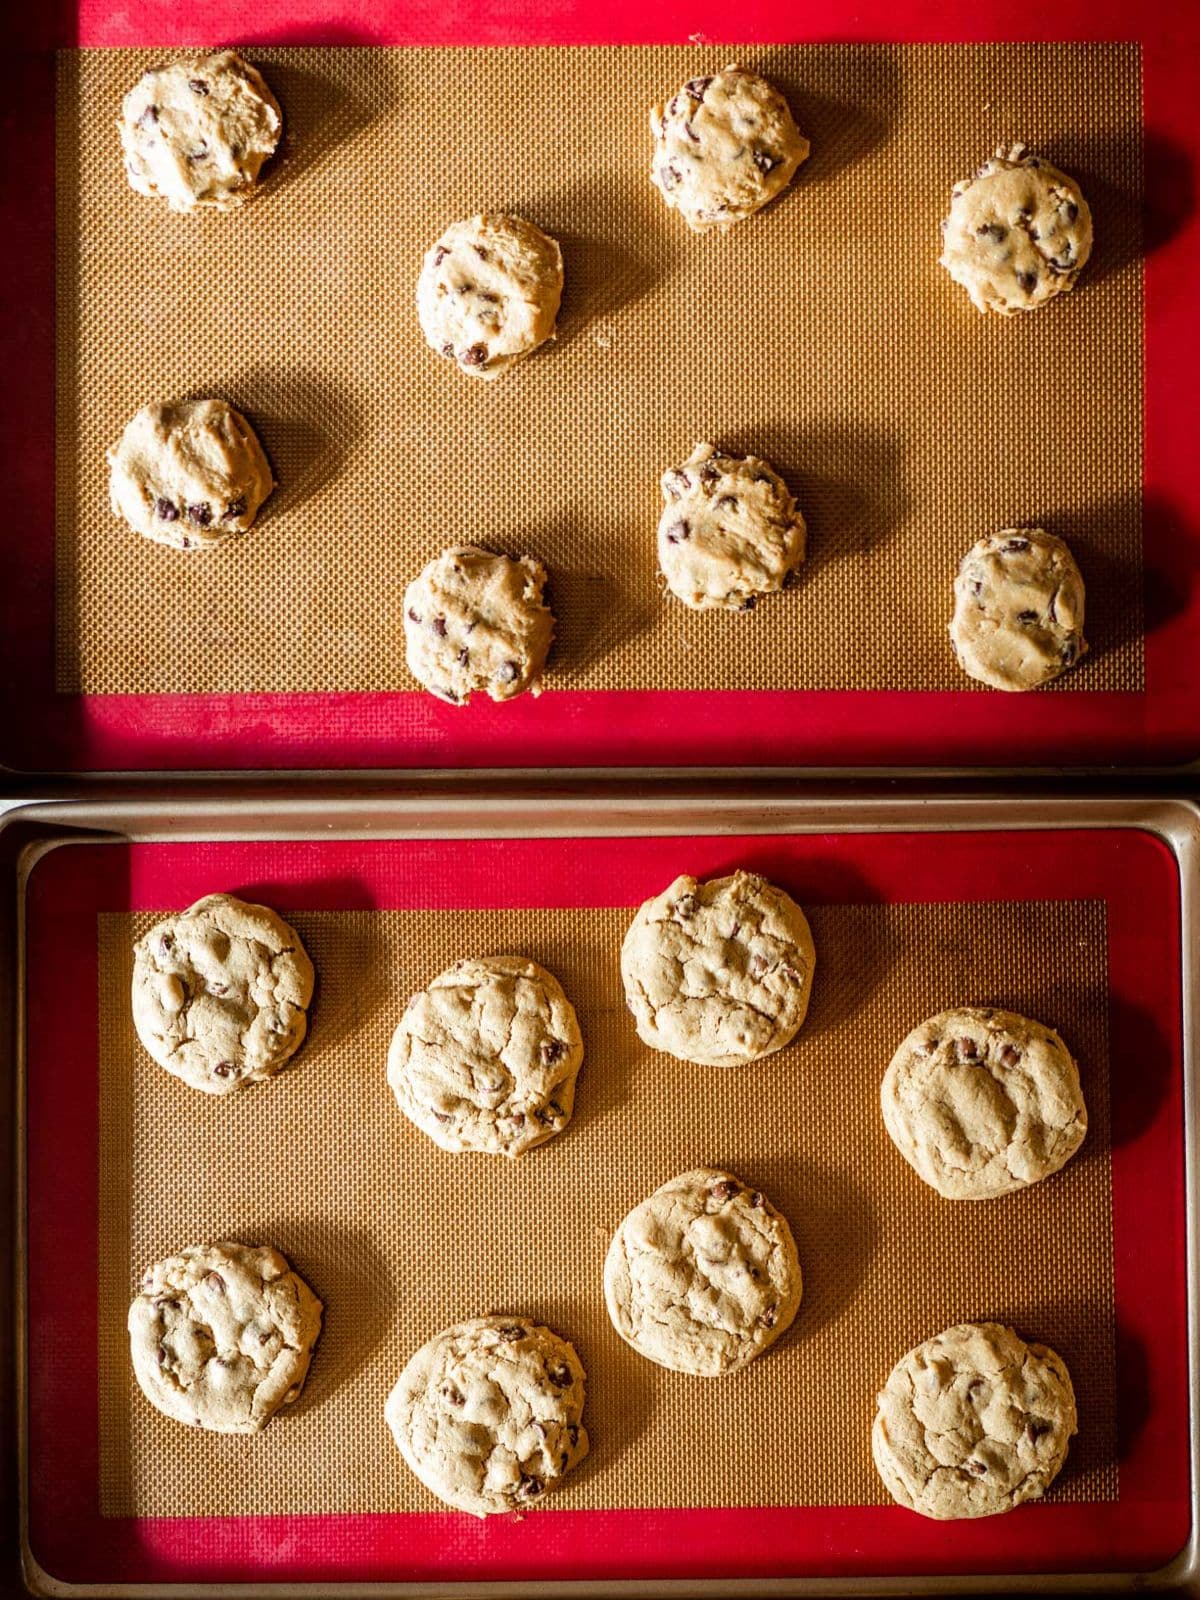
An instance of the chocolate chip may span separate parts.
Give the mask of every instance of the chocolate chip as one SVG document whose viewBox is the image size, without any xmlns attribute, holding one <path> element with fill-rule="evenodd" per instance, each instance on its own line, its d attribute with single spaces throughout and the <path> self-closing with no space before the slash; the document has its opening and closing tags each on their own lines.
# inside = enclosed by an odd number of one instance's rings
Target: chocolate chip
<svg viewBox="0 0 1200 1600">
<path fill-rule="evenodd" d="M 659 173 L 660 181 L 664 190 L 668 192 L 674 189 L 681 180 L 681 173 L 672 165 L 668 164 L 660 169 Z"/>
<path fill-rule="evenodd" d="M 752 976 L 761 977 L 767 971 L 768 965 L 767 959 L 760 953 L 754 953 L 751 957 L 749 964 L 749 969 Z"/>
<path fill-rule="evenodd" d="M 758 170 L 764 175 L 768 174 L 776 166 L 780 164 L 781 159 L 761 150 L 753 152 L 753 161 Z"/>
<path fill-rule="evenodd" d="M 244 497 L 240 497 L 227 504 L 222 516 L 223 520 L 230 520 L 239 518 L 245 515 L 247 508 L 247 502 Z"/>
<path fill-rule="evenodd" d="M 457 658 L 457 663 L 465 668 L 469 663 L 469 650 L 464 646 L 459 652 Z"/>
<path fill-rule="evenodd" d="M 718 498 L 715 503 L 715 510 L 728 510 L 734 512 L 738 510 L 739 503 L 736 497 L 729 495 L 725 495 Z"/>
<path fill-rule="evenodd" d="M 204 1280 L 207 1286 L 216 1293 L 224 1295 L 226 1291 L 224 1280 L 219 1273 L 215 1271 L 210 1271 Z"/>
<path fill-rule="evenodd" d="M 525 1330 L 520 1326 L 515 1324 L 501 1325 L 498 1331 L 499 1338 L 505 1342 L 515 1342 L 525 1337 Z"/>
<path fill-rule="evenodd" d="M 672 500 L 677 500 L 690 486 L 690 480 L 685 472 L 677 470 L 667 475 L 665 486 L 667 492 Z"/>
<path fill-rule="evenodd" d="M 755 1191 L 750 1194 L 748 1202 L 751 1209 L 759 1209 L 763 1207 L 765 1202 L 763 1194 L 759 1191 Z"/>
<path fill-rule="evenodd" d="M 485 291 L 479 291 L 478 296 L 479 300 L 489 304 L 500 304 L 499 296 L 493 293 Z"/>
<path fill-rule="evenodd" d="M 477 256 L 485 262 L 490 261 L 491 257 L 490 251 L 484 247 L 474 244 L 473 248 Z"/>
<path fill-rule="evenodd" d="M 711 75 L 706 77 L 699 77 L 688 81 L 684 87 L 684 91 L 689 97 L 698 101 L 702 101 L 708 88 L 713 80 Z"/>
<path fill-rule="evenodd" d="M 1007 1067 L 1015 1067 L 1021 1059 L 1021 1053 L 1015 1046 L 1006 1043 L 999 1051 L 1000 1062 Z"/>
<path fill-rule="evenodd" d="M 978 1059 L 978 1049 L 974 1040 L 966 1037 L 960 1037 L 955 1040 L 955 1050 L 958 1057 L 961 1061 L 973 1061 Z"/>
<path fill-rule="evenodd" d="M 444 259 L 448 256 L 449 252 L 446 247 L 440 245 L 435 248 L 434 261 L 435 267 L 440 265 Z"/>
<path fill-rule="evenodd" d="M 144 127 L 148 127 L 152 124 L 158 122 L 158 108 L 154 105 L 148 105 L 137 119 L 137 125 Z"/>
<path fill-rule="evenodd" d="M 419 614 L 414 609 L 410 607 L 407 612 L 408 619 L 419 625 L 422 619 Z"/>
<path fill-rule="evenodd" d="M 720 475 L 719 469 L 710 462 L 702 466 L 699 471 L 699 476 L 702 483 L 707 484 L 711 484 L 715 482 L 719 479 Z"/>
<path fill-rule="evenodd" d="M 520 675 L 520 669 L 517 662 L 510 660 L 502 664 L 495 675 L 497 681 L 503 683 L 513 683 L 517 681 Z"/>
<path fill-rule="evenodd" d="M 201 527 L 208 527 L 212 520 L 212 510 L 211 505 L 205 502 L 187 506 L 187 512 L 189 520 Z"/>
<path fill-rule="evenodd" d="M 441 637 L 446 637 L 447 633 L 447 626 L 445 617 L 439 615 L 434 618 L 430 625 L 435 634 Z"/>
<path fill-rule="evenodd" d="M 520 1127 L 524 1125 L 525 1119 L 524 1113 L 520 1112 L 516 1112 L 511 1115 L 510 1120 L 515 1127 Z"/>
<path fill-rule="evenodd" d="M 563 1107 L 555 1100 L 548 1101 L 548 1109 L 551 1114 L 551 1120 L 561 1120 L 565 1115 Z"/>
<path fill-rule="evenodd" d="M 522 1474 L 518 1485 L 517 1494 L 519 1498 L 527 1500 L 539 1496 L 543 1491 L 543 1483 L 538 1477 L 528 1474 Z"/>
<path fill-rule="evenodd" d="M 777 1308 L 772 1306 L 767 1308 L 757 1319 L 758 1326 L 767 1329 L 773 1328 L 777 1320 Z"/>
<path fill-rule="evenodd" d="M 561 1058 L 565 1052 L 567 1047 L 564 1041 L 555 1038 L 542 1043 L 540 1053 L 543 1064 L 548 1066 L 553 1064 Z"/>
<path fill-rule="evenodd" d="M 984 586 L 982 580 L 974 580 L 971 586 L 973 595 L 977 598 L 982 597 Z"/>
<path fill-rule="evenodd" d="M 742 603 L 739 609 L 742 611 L 749 611 L 754 609 L 757 603 L 758 595 L 749 595 Z"/>
<path fill-rule="evenodd" d="M 977 1478 L 981 1478 L 987 1474 L 987 1465 L 975 1458 L 970 1458 L 964 1464 L 965 1470 L 973 1476 Z"/>
<path fill-rule="evenodd" d="M 459 358 L 462 364 L 471 367 L 482 367 L 486 365 L 488 357 L 488 350 L 486 345 L 482 343 L 477 343 L 465 350 Z"/>
<path fill-rule="evenodd" d="M 258 1338 L 260 1345 L 265 1345 L 269 1343 L 273 1335 L 273 1329 L 266 1329 L 258 1331 Z"/>
<path fill-rule="evenodd" d="M 1038 620 L 1038 612 L 1031 610 L 1026 610 L 1019 613 L 1017 618 L 1018 622 L 1027 625 L 1034 623 Z"/>
<path fill-rule="evenodd" d="M 169 933 L 164 933 L 160 936 L 159 943 L 159 947 L 160 955 L 165 957 L 174 946 L 174 937 Z"/>
<path fill-rule="evenodd" d="M 1025 551 L 1030 548 L 1030 541 L 1026 538 L 1014 537 L 1005 541 L 1003 548 L 1006 552 L 1016 553 Z"/>
<path fill-rule="evenodd" d="M 178 520 L 180 510 L 171 502 L 164 498 L 158 498 L 156 505 L 157 514 L 160 519 L 170 522 Z"/>
<path fill-rule="evenodd" d="M 1078 216 L 1078 207 L 1074 202 L 1068 201 L 1064 204 L 1060 205 L 1059 209 L 1064 213 L 1068 225 L 1075 222 Z"/>
<path fill-rule="evenodd" d="M 666 537 L 669 543 L 676 544 L 690 538 L 690 526 L 687 520 L 683 519 L 675 523 L 668 529 Z"/>
<path fill-rule="evenodd" d="M 195 94 L 203 96 L 208 96 L 210 92 L 208 84 L 203 79 L 193 78 L 189 80 L 189 86 Z"/>
<path fill-rule="evenodd" d="M 1072 640 L 1064 644 L 1060 653 L 1063 664 L 1067 666 L 1073 665 L 1078 655 L 1078 646 L 1076 642 Z"/>
<path fill-rule="evenodd" d="M 455 354 L 453 343 L 447 342 L 441 346 L 441 353 L 444 358 L 453 358 Z"/>
<path fill-rule="evenodd" d="M 228 991 L 227 985 L 214 982 L 208 985 L 208 991 L 215 996 L 224 996 Z"/>
<path fill-rule="evenodd" d="M 977 237 L 989 239 L 996 243 L 1001 243 L 1007 237 L 1008 231 L 1007 227 L 998 223 L 987 223 L 976 229 Z"/>
<path fill-rule="evenodd" d="M 559 1388 L 568 1387 L 572 1381 L 572 1376 L 570 1368 L 565 1362 L 557 1366 L 547 1369 L 547 1376 L 551 1383 Z"/>
<path fill-rule="evenodd" d="M 236 1070 L 233 1064 L 227 1061 L 224 1061 L 217 1064 L 213 1070 L 215 1075 L 222 1078 L 227 1078 L 235 1075 Z"/>
<path fill-rule="evenodd" d="M 456 1407 L 462 1407 L 465 1403 L 465 1397 L 453 1383 L 446 1383 L 442 1389 L 442 1393 L 449 1403 Z"/>
<path fill-rule="evenodd" d="M 710 1192 L 714 1198 L 722 1201 L 734 1198 L 740 1191 L 740 1185 L 731 1179 L 725 1179 L 713 1186 Z"/>
<path fill-rule="evenodd" d="M 451 1121 L 450 1115 L 434 1110 L 433 1114 L 440 1123 L 447 1124 Z"/>
<path fill-rule="evenodd" d="M 1052 1431 L 1051 1423 L 1039 1418 L 1030 1418 L 1025 1431 L 1030 1443 L 1036 1443 L 1037 1439 Z"/>
<path fill-rule="evenodd" d="M 189 538 L 185 537 L 181 539 L 181 548 L 185 550 L 191 548 L 192 541 Z"/>
<path fill-rule="evenodd" d="M 1068 246 L 1060 258 L 1051 259 L 1048 264 L 1054 273 L 1062 275 L 1073 270 L 1076 264 L 1073 250 Z"/>
<path fill-rule="evenodd" d="M 684 122 L 684 130 L 685 134 L 692 142 L 701 143 L 700 137 L 694 131 L 690 122 Z"/>
<path fill-rule="evenodd" d="M 1017 272 L 1017 283 L 1027 293 L 1031 293 L 1036 289 L 1038 280 L 1036 272 L 1029 270 Z"/>
<path fill-rule="evenodd" d="M 187 152 L 187 160 L 193 163 L 198 162 L 204 159 L 207 153 L 208 146 L 202 142 L 198 147 Z"/>
</svg>

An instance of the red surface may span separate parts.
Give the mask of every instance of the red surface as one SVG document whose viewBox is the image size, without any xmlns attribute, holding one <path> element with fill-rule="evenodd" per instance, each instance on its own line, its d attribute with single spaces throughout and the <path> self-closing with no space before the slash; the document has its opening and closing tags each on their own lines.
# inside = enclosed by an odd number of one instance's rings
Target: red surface
<svg viewBox="0 0 1200 1600">
<path fill-rule="evenodd" d="M 1178 873 L 1168 849 L 1145 833 L 1008 833 L 932 836 L 876 835 L 736 839 L 105 846 L 60 847 L 34 869 L 28 907 L 29 1088 L 28 1092 L 31 1544 L 36 1557 L 57 1579 L 79 1581 L 494 1579 L 994 1572 L 1157 1568 L 1181 1550 L 1189 1529 Z M 97 1026 L 78 1007 L 97 995 L 97 956 L 90 930 L 96 911 L 171 908 L 218 887 L 265 899 L 281 909 L 636 904 L 681 870 L 704 874 L 752 865 L 788 887 L 802 903 L 1038 899 L 1058 885 L 1107 902 L 1113 1119 L 1112 1186 L 1119 1401 L 1120 1502 L 1037 1506 L 949 1529 L 895 1508 L 771 1509 L 575 1512 L 547 1509 L 521 1520 L 426 1513 L 258 1518 L 100 1519 L 97 1507 Z"/>
<path fill-rule="evenodd" d="M 1142 38 L 1146 140 L 1145 578 L 1148 625 L 1145 693 L 1024 695 L 878 692 L 554 693 L 506 707 L 447 708 L 423 694 L 57 696 L 53 694 L 53 236 L 51 182 L 43 177 L 32 202 L 22 152 L 33 139 L 53 148 L 52 106 L 44 60 L 13 76 L 1 204 L 11 244 L 4 282 L 16 344 L 0 406 L 0 440 L 9 444 L 9 551 L 0 610 L 0 679 L 11 691 L 12 713 L 0 738 L 0 760 L 25 769 L 665 765 L 948 765 L 1177 763 L 1200 756 L 1200 653 L 1193 644 L 1200 605 L 1200 481 L 1191 469 L 1197 418 L 1194 375 L 1200 360 L 1200 300 L 1193 288 L 1200 233 L 1195 207 L 1200 126 L 1200 7 L 1183 0 L 1131 8 L 1122 0 L 1064 0 L 1049 13 L 997 3 L 961 7 L 936 0 L 864 0 L 850 9 L 837 0 L 816 0 L 800 9 L 772 0 L 730 7 L 715 0 L 667 0 L 651 9 L 614 0 L 520 0 L 479 8 L 469 0 L 348 0 L 331 15 L 328 0 L 263 0 L 249 14 L 232 0 L 147 0 L 117 9 L 103 0 L 82 0 L 57 38 L 86 45 L 202 46 L 210 43 L 573 44 L 706 41 L 1076 39 Z"/>
</svg>

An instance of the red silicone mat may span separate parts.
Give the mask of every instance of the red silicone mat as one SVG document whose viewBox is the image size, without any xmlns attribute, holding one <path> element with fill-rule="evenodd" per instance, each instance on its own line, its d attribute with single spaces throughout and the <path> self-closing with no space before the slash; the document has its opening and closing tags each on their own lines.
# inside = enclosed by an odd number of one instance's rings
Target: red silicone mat
<svg viewBox="0 0 1200 1600">
<path fill-rule="evenodd" d="M 951 690 L 563 690 L 499 707 L 446 708 L 420 692 L 79 694 L 54 692 L 54 189 L 49 167 L 30 173 L 23 152 L 30 138 L 53 140 L 53 62 L 47 50 L 24 59 L 14 82 L 13 126 L 32 131 L 5 142 L 5 207 L 12 247 L 5 291 L 14 310 L 12 379 L 0 404 L 0 426 L 11 476 L 8 572 L 0 634 L 0 671 L 11 701 L 0 759 L 20 769 L 92 770 L 639 765 L 987 766 L 1181 763 L 1200 755 L 1200 658 L 1194 648 L 1200 497 L 1190 463 L 1194 425 L 1192 375 L 1200 349 L 1200 309 L 1192 292 L 1197 135 L 1191 111 L 1200 83 L 1200 25 L 1194 8 L 1171 0 L 1135 15 L 1114 0 L 1072 0 L 1055 10 L 1052 25 L 992 4 L 955 17 L 930 0 L 894 8 L 875 1 L 849 15 L 832 3 L 794 12 L 773 2 L 742 7 L 734 21 L 714 3 L 666 6 L 650 18 L 629 5 L 514 7 L 484 18 L 469 6 L 342 6 L 334 22 L 317 0 L 283 8 L 269 2 L 249 19 L 224 0 L 206 0 L 185 10 L 150 2 L 119 10 L 82 4 L 55 44 L 175 47 L 235 38 L 240 44 L 556 45 L 814 42 L 963 42 L 1003 39 L 1134 39 L 1141 44 L 1145 145 L 1143 450 L 1144 689 L 1011 695 Z M 1014 418 L 1005 449 L 1020 450 L 1020 422 Z"/>
<path fill-rule="evenodd" d="M 1189 1531 L 1179 884 L 1167 847 L 1143 832 L 1078 831 L 721 838 L 70 846 L 52 851 L 32 872 L 27 913 L 28 1082 L 29 1514 L 32 1555 L 58 1580 L 96 1583 L 236 1581 L 633 1579 L 1156 1570 L 1181 1550 Z M 441 1511 L 169 1517 L 101 1514 L 97 1281 L 106 1269 L 99 1229 L 98 917 L 181 905 L 218 886 L 268 901 L 287 914 L 507 910 L 633 906 L 680 871 L 711 874 L 747 865 L 783 883 L 806 907 L 995 905 L 1074 901 L 1102 904 L 1107 933 L 1113 1322 L 1116 1375 L 1115 1497 L 1053 1501 L 1004 1517 L 945 1528 L 884 1504 L 547 1510 L 484 1522 Z M 595 1471 L 615 1442 L 597 1433 Z M 281 1193 L 277 1218 L 304 1197 Z M 895 1247 L 925 1253 L 930 1240 L 906 1240 Z M 590 1059 L 584 1075 L 604 1073 L 604 1059 Z"/>
</svg>

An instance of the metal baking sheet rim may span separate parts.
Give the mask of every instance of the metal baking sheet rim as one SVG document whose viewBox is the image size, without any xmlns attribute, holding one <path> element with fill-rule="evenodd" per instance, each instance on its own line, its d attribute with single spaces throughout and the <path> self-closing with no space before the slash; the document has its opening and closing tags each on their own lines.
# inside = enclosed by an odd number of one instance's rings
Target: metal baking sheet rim
<svg viewBox="0 0 1200 1600">
<path fill-rule="evenodd" d="M 1200 1036 L 1200 804 L 1183 798 L 1131 797 L 843 797 L 757 795 L 749 789 L 730 794 L 574 795 L 526 802 L 518 822 L 503 791 L 463 796 L 323 797 L 268 801 L 243 794 L 211 795 L 189 805 L 153 796 L 106 800 L 0 802 L 0 851 L 15 877 L 12 1058 L 15 1105 L 14 1283 L 20 1563 L 27 1590 L 35 1595 L 145 1597 L 165 1592 L 154 1584 L 63 1584 L 40 1566 L 29 1547 L 26 1398 L 25 1191 L 24 1140 L 25 1084 L 25 897 L 30 874 L 43 856 L 67 844 L 234 838 L 253 839 L 671 835 L 770 832 L 954 831 L 1101 828 L 1139 829 L 1157 836 L 1171 850 L 1179 870 L 1188 1310 L 1189 1457 L 1191 1525 L 1187 1543 L 1171 1563 L 1153 1572 L 961 1575 L 879 1578 L 865 1585 L 856 1578 L 705 1579 L 547 1582 L 411 1583 L 181 1583 L 168 1586 L 174 1596 L 427 1596 L 445 1600 L 526 1600 L 532 1595 L 578 1600 L 618 1597 L 730 1597 L 872 1594 L 1085 1593 L 1153 1590 L 1200 1594 L 1200 1150 L 1195 1050 Z"/>
</svg>

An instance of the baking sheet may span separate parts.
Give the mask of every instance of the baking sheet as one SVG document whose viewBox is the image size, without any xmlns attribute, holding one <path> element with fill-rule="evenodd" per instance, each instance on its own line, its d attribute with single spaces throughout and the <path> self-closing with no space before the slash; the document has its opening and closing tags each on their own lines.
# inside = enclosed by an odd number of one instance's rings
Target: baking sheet
<svg viewBox="0 0 1200 1600">
<path fill-rule="evenodd" d="M 1141 690 L 1141 114 L 1137 44 L 922 46 L 873 45 L 522 50 L 254 49 L 285 107 L 288 146 L 261 200 L 232 216 L 176 217 L 127 190 L 112 124 L 124 88 L 162 54 L 120 49 L 61 52 L 58 89 L 56 687 L 95 694 L 406 690 L 399 609 L 406 580 L 444 545 L 464 539 L 537 552 L 549 563 L 560 634 L 550 684 L 561 689 L 965 689 L 945 636 L 952 576 L 965 547 L 993 527 L 1038 521 L 1072 541 L 1088 581 L 1091 655 L 1063 684 L 1077 690 Z M 775 460 L 810 520 L 811 552 L 800 587 L 744 616 L 694 615 L 661 600 L 653 568 L 658 476 L 704 437 Z M 204 559 L 183 559 L 126 531 L 108 511 L 103 449 L 147 399 L 224 394 L 255 422 L 282 484 L 255 533 Z M 1095 208 L 1098 246 L 1079 291 L 1044 314 L 1015 320 L 980 318 L 935 263 L 949 188 L 999 142 L 1021 137 L 1078 176 Z M 648 184 L 646 107 L 685 78 L 739 54 L 783 86 L 815 151 L 784 200 L 725 238 L 692 238 Z M 446 222 L 485 205 L 521 210 L 563 240 L 568 278 L 560 340 L 494 385 L 470 384 L 424 348 L 411 302 L 420 257 Z"/>
<path fill-rule="evenodd" d="M 809 910 L 819 959 L 811 1012 L 796 1043 L 755 1066 L 729 1072 L 677 1063 L 641 1047 L 622 1000 L 616 959 L 629 908 L 290 913 L 320 974 L 312 1034 L 293 1066 L 267 1086 L 217 1101 L 185 1089 L 140 1050 L 130 1020 L 131 945 L 154 916 L 106 914 L 99 918 L 99 1475 L 101 1512 L 108 1517 L 206 1517 L 434 1510 L 439 1504 L 404 1467 L 382 1418 L 385 1398 L 407 1356 L 438 1327 L 486 1311 L 519 1311 L 545 1320 L 575 1341 L 587 1370 L 591 1456 L 553 1498 L 557 1509 L 888 1505 L 869 1458 L 875 1389 L 902 1352 L 954 1320 L 1000 1318 L 1061 1351 L 1076 1383 L 1082 1427 L 1053 1498 L 1063 1504 L 1117 1499 L 1105 907 L 1097 901 L 816 906 Z M 669 1176 L 696 1164 L 723 1165 L 766 1191 L 792 1222 L 805 1274 L 805 1301 L 790 1335 L 742 1375 L 719 1383 L 688 1380 L 644 1362 L 615 1336 L 604 1309 L 600 1274 L 609 1236 L 628 1208 Z M 947 1203 L 922 1185 L 888 1142 L 878 1111 L 878 1082 L 896 1044 L 922 1016 L 963 1000 L 1016 1008 L 1058 1026 L 1079 1060 L 1091 1121 L 1086 1145 L 1062 1174 L 1017 1196 L 981 1205 Z M 409 994 L 464 953 L 527 953 L 559 976 L 578 1009 L 588 1051 L 567 1133 L 516 1162 L 443 1153 L 401 1116 L 383 1076 L 388 1039 Z M 181 1245 L 225 1236 L 278 1245 L 326 1302 L 326 1325 L 303 1398 L 255 1439 L 221 1438 L 175 1427 L 146 1404 L 131 1376 L 124 1313 L 144 1266 Z"/>
</svg>

